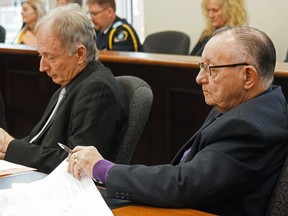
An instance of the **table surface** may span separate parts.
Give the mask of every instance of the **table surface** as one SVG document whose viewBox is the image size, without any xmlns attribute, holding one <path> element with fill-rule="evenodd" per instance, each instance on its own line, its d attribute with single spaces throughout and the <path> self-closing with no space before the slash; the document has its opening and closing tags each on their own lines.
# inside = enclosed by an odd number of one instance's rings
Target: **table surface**
<svg viewBox="0 0 288 216">
<path fill-rule="evenodd" d="M 147 206 L 133 205 L 129 205 L 131 206 L 120 207 L 113 210 L 112 211 L 114 215 L 115 216 L 131 216 L 129 215 L 138 216 L 168 216 L 166 215 L 173 216 L 215 216 L 215 215 L 204 212 L 191 209 L 180 209 L 160 208 Z"/>
</svg>

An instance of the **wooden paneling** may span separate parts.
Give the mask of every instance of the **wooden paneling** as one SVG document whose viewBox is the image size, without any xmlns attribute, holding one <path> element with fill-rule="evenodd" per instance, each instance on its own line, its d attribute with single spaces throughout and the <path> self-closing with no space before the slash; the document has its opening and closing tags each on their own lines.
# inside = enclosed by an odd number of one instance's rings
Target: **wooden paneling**
<svg viewBox="0 0 288 216">
<path fill-rule="evenodd" d="M 154 99 L 149 119 L 145 129 L 132 160 L 132 163 L 143 163 L 149 165 L 164 163 L 168 163 L 183 144 L 198 130 L 211 108 L 205 104 L 204 98 L 202 94 L 201 87 L 194 81 L 199 70 L 198 63 L 202 59 L 198 57 L 152 54 L 142 53 L 122 52 L 100 51 L 100 58 L 101 62 L 111 69 L 115 76 L 127 75 L 131 75 L 139 77 L 146 81 L 151 87 L 154 95 Z M 9 132 L 16 137 L 19 138 L 27 134 L 40 118 L 53 92 L 58 88 L 46 74 L 39 72 L 39 63 L 40 59 L 35 49 L 22 46 L 0 45 L 0 79 L 1 89 L 7 108 L 7 123 Z M 288 98 L 288 64 L 284 63 L 278 63 L 276 68 L 275 77 L 275 83 L 282 86 L 286 98 Z"/>
<path fill-rule="evenodd" d="M 39 63 L 40 59 L 35 49 L 28 49 L 24 46 L 15 47 L 11 46 L 11 49 L 5 45 L 1 44 L 0 59 L 0 70 L 1 90 L 6 106 L 6 116 L 8 131 L 14 136 L 18 138 L 26 136 L 31 129 L 38 121 L 42 115 L 51 96 L 58 87 L 51 80 L 46 74 L 39 72 Z"/>
</svg>

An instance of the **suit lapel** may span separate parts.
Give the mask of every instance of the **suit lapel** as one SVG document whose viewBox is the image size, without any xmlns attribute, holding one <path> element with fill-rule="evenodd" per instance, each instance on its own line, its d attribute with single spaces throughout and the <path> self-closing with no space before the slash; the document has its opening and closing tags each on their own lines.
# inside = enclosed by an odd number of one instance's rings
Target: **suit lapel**
<svg viewBox="0 0 288 216">
<path fill-rule="evenodd" d="M 211 117 L 212 118 L 207 118 L 207 119 L 201 127 L 191 138 L 180 150 L 176 155 L 172 161 L 171 163 L 174 165 L 181 163 L 179 162 L 185 162 L 188 157 L 193 153 L 193 149 L 195 152 L 195 147 L 197 150 L 198 151 L 200 143 L 195 143 L 195 139 L 198 137 L 199 133 L 211 124 L 221 115 L 222 115 L 221 113 L 217 113 L 217 114 Z M 189 149 L 190 148 L 189 152 L 182 161 L 181 160 L 185 151 Z"/>
</svg>

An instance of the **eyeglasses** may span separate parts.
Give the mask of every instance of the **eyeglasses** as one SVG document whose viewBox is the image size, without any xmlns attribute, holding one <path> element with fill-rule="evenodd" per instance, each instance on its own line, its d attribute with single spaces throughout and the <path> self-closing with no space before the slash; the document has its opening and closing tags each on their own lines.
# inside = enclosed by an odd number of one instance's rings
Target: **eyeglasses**
<svg viewBox="0 0 288 216">
<path fill-rule="evenodd" d="M 89 15 L 95 17 L 103 12 L 108 9 L 108 8 L 109 7 L 105 8 L 97 12 L 88 12 Z"/>
<path fill-rule="evenodd" d="M 233 64 L 221 65 L 210 66 L 204 63 L 205 62 L 200 62 L 202 63 L 199 63 L 200 71 L 203 69 L 204 70 L 204 74 L 208 77 L 213 76 L 211 77 L 216 77 L 217 75 L 216 71 L 212 70 L 215 68 L 233 67 L 242 66 L 247 66 L 250 64 L 244 63 L 237 63 Z"/>
</svg>

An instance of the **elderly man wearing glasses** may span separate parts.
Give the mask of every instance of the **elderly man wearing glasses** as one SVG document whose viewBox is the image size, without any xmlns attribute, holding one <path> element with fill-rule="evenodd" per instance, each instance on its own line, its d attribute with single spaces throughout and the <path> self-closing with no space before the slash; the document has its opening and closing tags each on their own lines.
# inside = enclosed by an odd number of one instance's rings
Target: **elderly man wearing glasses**
<svg viewBox="0 0 288 216">
<path fill-rule="evenodd" d="M 75 147 L 72 156 L 68 158 L 69 164 L 69 170 L 76 178 L 81 178 L 80 172 L 83 171 L 95 179 L 106 184 L 107 196 L 131 200 L 132 202 L 162 207 L 193 208 L 223 216 L 263 216 L 267 206 L 275 183 L 288 152 L 288 130 L 287 105 L 281 87 L 272 85 L 276 56 L 275 48 L 269 37 L 262 31 L 249 27 L 238 27 L 230 28 L 226 27 L 217 30 L 213 37 L 207 43 L 202 54 L 203 63 L 200 63 L 200 71 L 195 81 L 202 86 L 203 93 L 207 104 L 214 107 L 202 126 L 180 150 L 170 164 L 166 164 L 154 166 L 115 164 L 105 159 L 100 155 L 95 147 Z M 72 160 L 76 153 L 77 160 Z"/>
<path fill-rule="evenodd" d="M 96 44 L 99 50 L 129 51 L 142 51 L 142 46 L 140 42 L 139 38 L 136 32 L 132 26 L 124 19 L 119 18 L 116 14 L 116 7 L 115 0 L 87 0 L 88 12 L 96 30 L 97 36 Z"/>
</svg>

